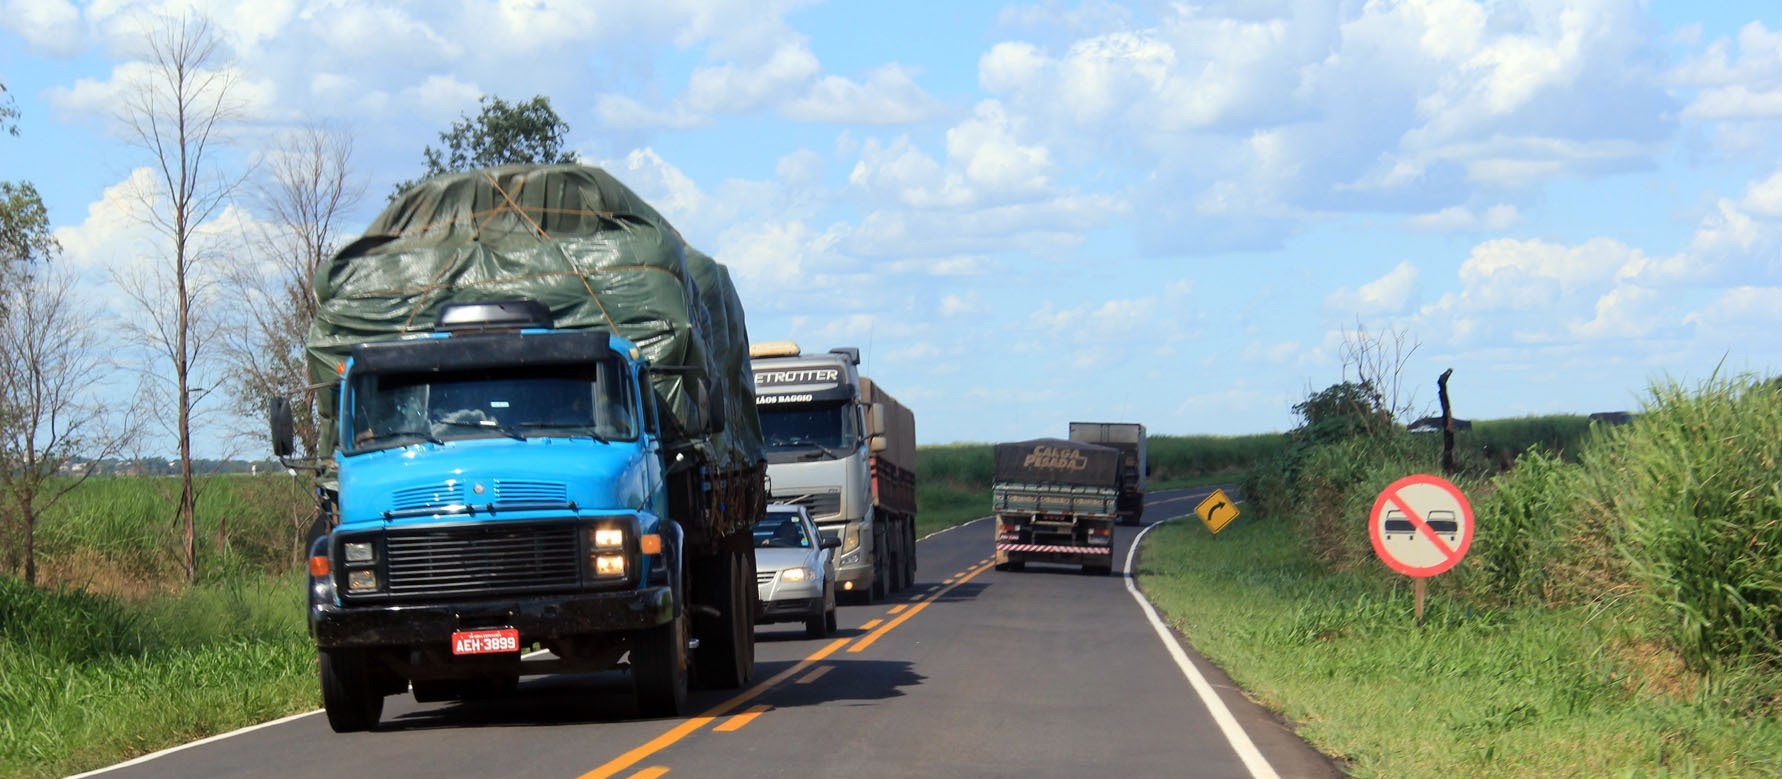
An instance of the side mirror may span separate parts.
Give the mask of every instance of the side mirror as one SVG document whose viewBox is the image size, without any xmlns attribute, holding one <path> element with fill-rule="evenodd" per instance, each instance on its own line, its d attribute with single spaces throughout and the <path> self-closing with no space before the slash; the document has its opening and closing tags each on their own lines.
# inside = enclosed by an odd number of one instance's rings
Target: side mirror
<svg viewBox="0 0 1782 779">
<path fill-rule="evenodd" d="M 882 435 L 874 435 L 868 439 L 868 448 L 871 453 L 879 453 L 885 451 L 888 447 L 888 440 Z"/>
<path fill-rule="evenodd" d="M 841 540 L 837 538 L 825 536 L 820 540 L 819 548 L 825 550 L 838 549 L 841 545 Z"/>
<path fill-rule="evenodd" d="M 868 435 L 873 436 L 883 436 L 886 428 L 886 419 L 885 406 L 881 403 L 872 403 L 868 408 Z"/>
<path fill-rule="evenodd" d="M 269 431 L 274 455 L 279 458 L 286 458 L 294 455 L 294 424 L 292 407 L 289 398 L 284 396 L 275 396 L 268 399 Z"/>
</svg>

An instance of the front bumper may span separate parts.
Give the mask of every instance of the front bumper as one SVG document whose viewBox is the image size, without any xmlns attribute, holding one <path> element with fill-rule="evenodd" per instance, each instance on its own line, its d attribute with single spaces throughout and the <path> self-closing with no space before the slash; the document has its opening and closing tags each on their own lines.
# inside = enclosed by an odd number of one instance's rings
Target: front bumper
<svg viewBox="0 0 1782 779">
<path fill-rule="evenodd" d="M 448 604 L 385 604 L 345 607 L 329 603 L 311 603 L 309 611 L 310 632 L 319 648 L 448 646 L 454 631 L 507 626 L 518 630 L 522 645 L 545 640 L 654 627 L 671 621 L 675 613 L 671 587 L 665 585 L 633 590 L 514 598 L 488 598 Z"/>
<path fill-rule="evenodd" d="M 760 602 L 760 608 L 755 621 L 760 624 L 789 621 L 801 621 L 824 613 L 824 599 L 820 596 L 808 598 L 794 598 Z"/>
</svg>

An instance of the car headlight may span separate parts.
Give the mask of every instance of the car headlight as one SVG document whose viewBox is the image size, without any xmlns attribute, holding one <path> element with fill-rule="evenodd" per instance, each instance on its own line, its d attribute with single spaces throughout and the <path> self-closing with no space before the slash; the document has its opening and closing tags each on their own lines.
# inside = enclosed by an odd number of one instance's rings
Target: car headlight
<svg viewBox="0 0 1782 779">
<path fill-rule="evenodd" d="M 808 568 L 800 567 L 794 567 L 792 568 L 784 569 L 781 574 L 782 580 L 789 583 L 797 583 L 809 580 L 814 579 L 812 573 Z"/>
</svg>

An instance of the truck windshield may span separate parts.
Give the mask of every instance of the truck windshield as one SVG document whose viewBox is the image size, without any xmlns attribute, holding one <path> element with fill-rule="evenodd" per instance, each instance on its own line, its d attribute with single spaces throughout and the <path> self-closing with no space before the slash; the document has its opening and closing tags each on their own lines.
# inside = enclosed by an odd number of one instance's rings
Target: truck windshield
<svg viewBox="0 0 1782 779">
<path fill-rule="evenodd" d="M 614 360 L 571 365 L 507 366 L 427 373 L 366 374 L 352 381 L 350 451 L 357 452 L 408 445 L 419 441 L 442 442 L 447 440 L 504 436 L 519 439 L 546 436 L 591 438 L 601 441 L 636 439 L 637 427 L 623 368 Z"/>
<path fill-rule="evenodd" d="M 798 452 L 819 457 L 839 458 L 852 453 L 856 444 L 853 404 L 842 402 L 824 405 L 778 406 L 758 407 L 768 452 Z"/>
</svg>

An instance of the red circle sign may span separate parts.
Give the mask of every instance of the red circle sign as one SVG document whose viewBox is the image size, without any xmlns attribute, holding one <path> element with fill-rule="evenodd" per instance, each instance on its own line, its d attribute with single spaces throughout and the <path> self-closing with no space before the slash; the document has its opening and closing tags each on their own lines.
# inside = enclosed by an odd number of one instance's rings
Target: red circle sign
<svg viewBox="0 0 1782 779">
<path fill-rule="evenodd" d="M 1458 487 L 1436 475 L 1418 474 L 1395 481 L 1380 493 L 1370 514 L 1369 523 L 1370 538 L 1377 555 L 1393 570 L 1411 577 L 1429 577 L 1447 571 L 1463 558 L 1473 538 L 1474 516 L 1470 504 Z"/>
</svg>

